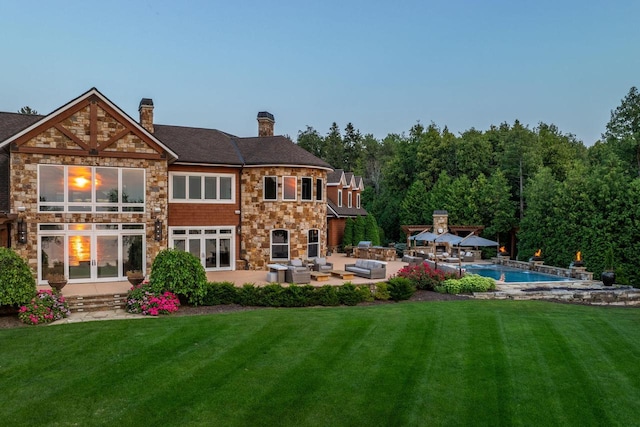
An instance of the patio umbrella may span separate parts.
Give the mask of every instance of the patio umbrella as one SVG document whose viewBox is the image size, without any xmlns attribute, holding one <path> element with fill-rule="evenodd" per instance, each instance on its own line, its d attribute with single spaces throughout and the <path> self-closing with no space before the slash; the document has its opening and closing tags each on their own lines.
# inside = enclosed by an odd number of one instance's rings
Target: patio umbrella
<svg viewBox="0 0 640 427">
<path fill-rule="evenodd" d="M 437 236 L 434 241 L 434 242 L 439 243 L 448 243 L 451 245 L 456 245 L 464 239 L 461 237 L 447 232 Z"/>
<path fill-rule="evenodd" d="M 498 246 L 500 243 L 478 236 L 472 234 L 466 237 L 459 242 L 458 246 L 472 247 L 489 246 Z"/>
<path fill-rule="evenodd" d="M 434 241 L 435 238 L 438 237 L 436 234 L 426 231 L 424 231 L 416 235 L 410 237 L 410 240 L 421 241 L 430 241 L 428 242 Z"/>
</svg>

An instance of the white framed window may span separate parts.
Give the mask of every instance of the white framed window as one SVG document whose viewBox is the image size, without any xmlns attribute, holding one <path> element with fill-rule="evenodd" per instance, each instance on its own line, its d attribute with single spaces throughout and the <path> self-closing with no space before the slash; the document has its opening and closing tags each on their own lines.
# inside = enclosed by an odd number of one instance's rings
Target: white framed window
<svg viewBox="0 0 640 427">
<path fill-rule="evenodd" d="M 38 212 L 113 212 L 117 213 L 145 211 L 146 184 L 146 171 L 141 168 L 126 168 L 39 164 L 38 169 Z"/>
<path fill-rule="evenodd" d="M 296 177 L 290 176 L 283 176 L 283 200 L 288 201 L 293 201 L 297 200 L 297 181 Z"/>
<path fill-rule="evenodd" d="M 169 247 L 182 251 L 189 252 L 199 259 L 206 271 L 235 270 L 235 227 L 205 226 L 207 227 L 169 227 Z"/>
<path fill-rule="evenodd" d="M 38 284 L 44 284 L 49 273 L 64 274 L 73 283 L 92 281 L 120 281 L 126 279 L 126 272 L 132 270 L 145 271 L 146 235 L 145 224 L 129 223 L 64 223 L 48 224 L 38 224 Z"/>
<path fill-rule="evenodd" d="M 347 194 L 348 196 L 348 208 L 352 208 L 352 192 L 350 191 L 349 190 Z"/>
<path fill-rule="evenodd" d="M 338 190 L 338 207 L 342 207 L 343 203 L 342 190 Z"/>
<path fill-rule="evenodd" d="M 235 203 L 235 178 L 233 174 L 186 173 L 178 172 L 170 172 L 169 177 L 169 186 L 170 202 L 191 203 Z"/>
<path fill-rule="evenodd" d="M 307 259 L 310 259 L 315 257 L 319 257 L 319 248 L 320 244 L 319 239 L 319 230 L 313 229 L 308 231 Z"/>
<path fill-rule="evenodd" d="M 265 176 L 263 179 L 263 200 L 268 200 L 273 201 L 277 200 L 277 176 Z"/>
<path fill-rule="evenodd" d="M 289 231 L 284 229 L 277 229 L 271 231 L 271 240 L 270 244 L 271 252 L 270 256 L 271 260 L 284 261 L 289 260 Z"/>
<path fill-rule="evenodd" d="M 359 209 L 360 209 L 361 205 L 361 197 L 360 193 L 357 193 L 356 196 L 356 208 Z"/>
<path fill-rule="evenodd" d="M 306 201 L 311 201 L 312 199 L 312 178 L 308 177 L 302 177 L 301 180 L 301 200 Z"/>
<path fill-rule="evenodd" d="M 317 177 L 316 182 L 316 201 L 323 201 L 324 188 L 323 179 Z"/>
</svg>

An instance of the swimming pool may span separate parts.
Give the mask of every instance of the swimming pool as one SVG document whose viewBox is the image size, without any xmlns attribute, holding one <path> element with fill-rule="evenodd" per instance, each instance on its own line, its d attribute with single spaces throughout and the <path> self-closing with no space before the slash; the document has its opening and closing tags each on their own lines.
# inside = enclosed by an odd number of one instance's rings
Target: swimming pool
<svg viewBox="0 0 640 427">
<path fill-rule="evenodd" d="M 539 282 L 565 282 L 575 280 L 558 276 L 524 270 L 493 264 L 489 264 L 485 265 L 472 265 L 466 268 L 467 273 L 477 274 L 481 276 L 488 277 L 508 283 Z"/>
</svg>

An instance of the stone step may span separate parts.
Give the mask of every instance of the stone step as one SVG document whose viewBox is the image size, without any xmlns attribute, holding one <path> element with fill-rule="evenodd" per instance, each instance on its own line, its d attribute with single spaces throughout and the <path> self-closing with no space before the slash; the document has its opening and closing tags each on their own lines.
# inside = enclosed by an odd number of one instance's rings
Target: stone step
<svg viewBox="0 0 640 427">
<path fill-rule="evenodd" d="M 111 294 L 107 295 L 77 296 L 65 297 L 71 311 L 72 312 L 78 312 L 99 311 L 121 309 L 126 309 L 126 294 Z"/>
</svg>

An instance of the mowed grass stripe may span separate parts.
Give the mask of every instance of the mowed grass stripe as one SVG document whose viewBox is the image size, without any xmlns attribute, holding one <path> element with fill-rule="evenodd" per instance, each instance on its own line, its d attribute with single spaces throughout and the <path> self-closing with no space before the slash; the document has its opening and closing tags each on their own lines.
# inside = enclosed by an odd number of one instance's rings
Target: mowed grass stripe
<svg viewBox="0 0 640 427">
<path fill-rule="evenodd" d="M 640 418 L 639 406 L 629 404 L 640 396 L 638 310 L 610 309 L 529 302 L 485 301 L 453 301 L 434 303 L 404 303 L 375 306 L 263 310 L 220 315 L 90 323 L 0 331 L 0 391 L 3 397 L 0 416 L 7 425 L 274 425 L 587 425 L 591 424 L 632 425 Z"/>
</svg>

